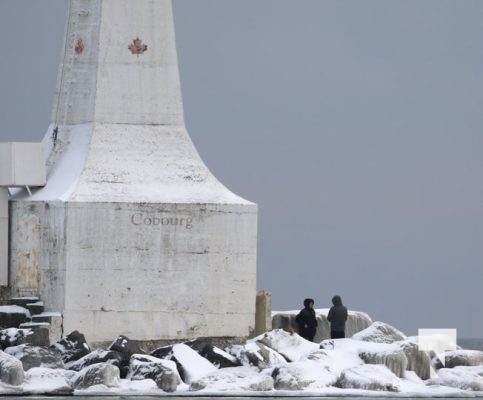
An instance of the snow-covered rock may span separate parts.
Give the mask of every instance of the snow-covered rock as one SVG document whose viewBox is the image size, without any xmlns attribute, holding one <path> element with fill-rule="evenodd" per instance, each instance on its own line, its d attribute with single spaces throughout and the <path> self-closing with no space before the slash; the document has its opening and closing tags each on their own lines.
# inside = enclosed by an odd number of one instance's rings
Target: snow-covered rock
<svg viewBox="0 0 483 400">
<path fill-rule="evenodd" d="M 188 384 L 208 374 L 217 370 L 217 368 L 207 360 L 201 356 L 187 345 L 181 343 L 179 344 L 175 344 L 172 349 L 172 360 L 177 363 L 179 372 L 183 381 Z"/>
<path fill-rule="evenodd" d="M 83 334 L 77 331 L 74 331 L 69 334 L 58 341 L 51 346 L 55 348 L 60 351 L 64 363 L 69 363 L 77 360 L 90 353 L 90 348 Z"/>
<path fill-rule="evenodd" d="M 483 391 L 483 366 L 457 366 L 453 368 L 442 368 L 437 371 L 438 377 L 434 378 L 429 381 L 430 384 L 441 385 L 467 390 L 476 391 Z"/>
<path fill-rule="evenodd" d="M 289 361 L 298 361 L 306 358 L 311 353 L 318 350 L 320 348 L 319 344 L 311 342 L 303 338 L 296 333 L 286 331 L 282 329 L 275 329 L 265 333 L 250 340 L 251 341 L 262 343 L 284 356 Z"/>
<path fill-rule="evenodd" d="M 272 367 L 286 364 L 288 361 L 281 354 L 261 343 L 251 341 L 243 345 L 232 345 L 226 350 L 233 356 L 244 366 L 253 366 L 257 367 L 261 370 Z"/>
<path fill-rule="evenodd" d="M 0 330 L 0 345 L 2 350 L 8 347 L 16 346 L 22 344 L 24 344 L 28 335 L 32 334 L 32 331 L 29 329 L 8 328 L 6 329 Z"/>
<path fill-rule="evenodd" d="M 459 366 L 478 366 L 483 365 L 483 351 L 474 350 L 470 350 L 458 349 L 460 350 L 448 351 L 445 352 L 445 364 L 443 367 L 441 360 L 435 356 L 432 360 L 432 364 L 436 369 L 443 368 L 451 368 Z"/>
<path fill-rule="evenodd" d="M 4 305 L 0 307 L 0 326 L 3 328 L 19 328 L 20 324 L 26 322 L 31 317 L 29 310 L 23 307 L 15 305 Z"/>
<path fill-rule="evenodd" d="M 241 364 L 239 360 L 235 357 L 221 349 L 215 346 L 207 340 L 203 339 L 196 339 L 191 341 L 185 342 L 185 344 L 194 350 L 198 352 L 201 356 L 205 358 L 218 368 L 224 368 L 240 366 Z"/>
<path fill-rule="evenodd" d="M 377 364 L 384 365 L 394 374 L 399 377 L 404 377 L 405 372 L 407 368 L 408 363 L 407 358 L 403 350 L 399 348 L 395 348 L 382 351 L 376 350 L 377 351 L 369 350 L 361 351 L 358 356 L 367 364 Z"/>
<path fill-rule="evenodd" d="M 430 373 L 431 359 L 426 351 L 420 350 L 418 346 L 418 337 L 411 337 L 407 339 L 397 342 L 395 342 L 399 347 L 405 354 L 407 359 L 407 370 L 414 371 L 418 377 L 424 380 L 429 379 Z"/>
<path fill-rule="evenodd" d="M 118 387 L 120 384 L 120 372 L 118 367 L 108 363 L 98 363 L 89 366 L 78 372 L 72 377 L 70 383 L 74 389 L 84 389 L 96 385 L 103 385 L 107 387 Z"/>
<path fill-rule="evenodd" d="M 376 321 L 371 325 L 367 328 L 353 335 L 352 334 L 352 339 L 370 342 L 379 343 L 392 343 L 398 341 L 404 340 L 407 338 L 406 335 L 394 327 L 388 324 L 382 322 Z"/>
<path fill-rule="evenodd" d="M 166 392 L 174 392 L 177 388 L 181 381 L 175 362 L 168 360 L 159 359 L 155 357 L 143 354 L 133 354 L 130 359 L 129 368 L 127 379 L 134 380 L 153 379 L 159 388 Z"/>
<path fill-rule="evenodd" d="M 350 337 L 354 334 L 366 328 L 372 324 L 372 320 L 366 313 L 357 311 L 349 310 L 345 328 L 346 337 Z M 295 332 L 298 329 L 295 318 L 299 311 L 300 310 L 294 310 L 292 311 L 276 311 L 272 312 L 272 325 L 273 329 L 292 328 Z M 328 308 L 324 309 L 315 309 L 318 324 L 314 340 L 315 343 L 330 338 L 330 324 L 327 318 L 329 310 Z"/>
<path fill-rule="evenodd" d="M 157 348 L 149 353 L 150 355 L 161 359 L 168 358 L 172 355 L 172 350 L 173 346 L 171 345 L 166 345 L 168 346 L 164 346 Z"/>
<path fill-rule="evenodd" d="M 35 367 L 28 370 L 25 375 L 25 383 L 23 387 L 24 394 L 38 394 L 61 395 L 69 395 L 73 391 L 70 384 L 70 380 L 75 374 L 75 372 L 62 369 L 54 369 L 38 367 Z"/>
<path fill-rule="evenodd" d="M 15 357 L 0 350 L 0 381 L 6 384 L 15 386 L 21 384 L 24 380 L 24 372 L 22 362 Z"/>
<path fill-rule="evenodd" d="M 5 352 L 17 358 L 22 362 L 24 371 L 27 371 L 32 368 L 37 367 L 41 367 L 57 369 L 57 368 L 64 369 L 65 367 L 59 351 L 53 348 L 42 347 L 38 346 L 32 346 L 24 344 L 15 346 L 5 349 Z"/>
<path fill-rule="evenodd" d="M 300 361 L 292 362 L 274 369 L 272 375 L 274 378 L 276 390 L 291 390 L 298 391 L 306 389 L 322 389 L 334 385 L 337 381 L 342 370 L 359 365 L 363 363 L 356 353 L 346 352 L 342 350 L 319 350 L 310 354 L 307 359 Z"/>
<path fill-rule="evenodd" d="M 85 368 L 91 365 L 99 363 L 109 363 L 119 368 L 121 364 L 122 356 L 118 352 L 107 350 L 100 349 L 96 349 L 78 360 L 67 364 L 67 368 L 74 371 L 80 371 Z"/>
<path fill-rule="evenodd" d="M 379 391 L 399 392 L 402 381 L 386 367 L 383 365 L 373 365 L 365 364 L 343 370 L 337 384 L 338 387 L 346 389 L 359 389 Z"/>
<path fill-rule="evenodd" d="M 197 391 L 201 390 L 222 392 L 233 391 L 271 391 L 274 387 L 274 382 L 271 376 L 258 373 L 251 368 L 244 366 L 238 367 L 230 367 L 217 370 L 210 373 L 202 377 L 192 381 L 189 390 L 192 391 Z"/>
<path fill-rule="evenodd" d="M 108 350 L 113 351 L 119 353 L 121 357 L 119 366 L 121 378 L 125 378 L 129 370 L 129 363 L 130 359 L 133 354 L 145 354 L 145 352 L 133 341 L 124 335 L 120 335 L 108 348 Z"/>
<path fill-rule="evenodd" d="M 345 350 L 349 352 L 354 352 L 367 364 L 383 364 L 399 377 L 403 377 L 408 363 L 406 356 L 403 350 L 399 347 L 397 343 L 374 343 L 350 339 L 338 339 L 336 340 L 326 340 L 321 343 L 321 347 L 328 349 L 332 348 L 339 350 Z"/>
</svg>

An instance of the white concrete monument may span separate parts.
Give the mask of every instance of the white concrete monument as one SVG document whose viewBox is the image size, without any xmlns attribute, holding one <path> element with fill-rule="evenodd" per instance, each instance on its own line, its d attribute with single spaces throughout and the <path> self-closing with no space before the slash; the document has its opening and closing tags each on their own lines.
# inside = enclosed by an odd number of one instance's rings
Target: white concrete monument
<svg viewBox="0 0 483 400">
<path fill-rule="evenodd" d="M 43 142 L 47 166 L 47 183 L 43 188 L 19 192 L 10 198 L 10 285 L 14 296 L 40 295 L 48 311 L 62 311 L 65 334 L 77 328 L 92 342 L 111 341 L 120 333 L 136 340 L 193 338 L 199 336 L 247 336 L 255 324 L 257 206 L 233 194 L 216 179 L 202 162 L 185 129 L 178 69 L 171 4 L 171 0 L 71 0 L 51 124 Z"/>
</svg>

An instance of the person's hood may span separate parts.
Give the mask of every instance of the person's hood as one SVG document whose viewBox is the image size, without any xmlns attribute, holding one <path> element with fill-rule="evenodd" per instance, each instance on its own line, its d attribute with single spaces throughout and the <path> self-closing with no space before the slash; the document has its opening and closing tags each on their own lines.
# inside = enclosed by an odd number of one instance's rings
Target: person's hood
<svg viewBox="0 0 483 400">
<path fill-rule="evenodd" d="M 340 296 L 338 295 L 337 295 L 332 298 L 332 302 L 334 306 L 342 306 L 342 300 Z"/>
<path fill-rule="evenodd" d="M 315 304 L 314 300 L 310 298 L 306 298 L 304 301 L 304 306 L 305 308 L 309 308 L 310 303 Z"/>
</svg>

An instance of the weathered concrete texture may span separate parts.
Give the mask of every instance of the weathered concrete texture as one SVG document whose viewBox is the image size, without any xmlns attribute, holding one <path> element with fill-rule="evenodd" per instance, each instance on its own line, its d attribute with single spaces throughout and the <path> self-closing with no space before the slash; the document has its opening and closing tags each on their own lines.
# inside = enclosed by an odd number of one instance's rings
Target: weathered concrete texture
<svg viewBox="0 0 483 400">
<path fill-rule="evenodd" d="M 257 292 L 256 301 L 256 308 L 255 331 L 255 335 L 257 336 L 272 329 L 272 320 L 271 316 L 272 310 L 272 294 L 268 291 L 263 290 Z"/>
<path fill-rule="evenodd" d="M 64 332 L 70 332 L 81 327 L 90 343 L 111 341 L 122 333 L 134 340 L 187 339 L 202 336 L 247 337 L 255 325 L 257 206 L 230 192 L 214 177 L 203 163 L 191 141 L 184 125 L 171 7 L 170 0 L 71 0 L 64 55 L 60 68 L 51 126 L 43 142 L 47 160 L 48 185 L 29 196 L 24 192 L 16 193 L 10 202 L 11 226 L 11 286 L 14 295 L 39 295 L 45 304 L 45 310 L 62 312 Z M 58 124 L 59 128 L 55 145 L 51 139 L 53 129 Z"/>
</svg>

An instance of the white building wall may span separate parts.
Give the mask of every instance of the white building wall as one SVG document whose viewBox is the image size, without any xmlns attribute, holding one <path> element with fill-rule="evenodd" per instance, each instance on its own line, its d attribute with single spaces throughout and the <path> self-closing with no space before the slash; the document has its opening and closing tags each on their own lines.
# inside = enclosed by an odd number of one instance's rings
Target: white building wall
<svg viewBox="0 0 483 400">
<path fill-rule="evenodd" d="M 256 272 L 256 206 L 218 205 L 205 206 L 182 204 L 141 204 L 69 203 L 67 215 L 69 238 L 67 245 L 66 301 L 64 315 L 64 326 L 67 332 L 81 326 L 89 333 L 89 340 L 102 341 L 122 333 L 133 339 L 143 340 L 161 338 L 192 338 L 198 336 L 247 336 L 254 327 Z"/>
<path fill-rule="evenodd" d="M 81 330 L 91 342 L 111 341 L 121 333 L 138 340 L 183 339 L 199 336 L 247 336 L 255 326 L 257 206 L 232 193 L 213 176 L 201 160 L 184 127 L 170 0 L 71 0 L 64 56 L 60 69 L 53 119 L 42 146 L 50 152 L 47 162 L 47 185 L 29 195 L 26 191 L 16 193 L 11 202 L 12 225 L 10 267 L 12 292 L 16 295 L 40 295 L 48 311 L 62 311 L 64 318 L 64 331 Z M 128 47 L 137 37 L 148 47 L 133 55 Z M 59 128 L 56 143 L 50 138 L 56 124 Z"/>
</svg>

